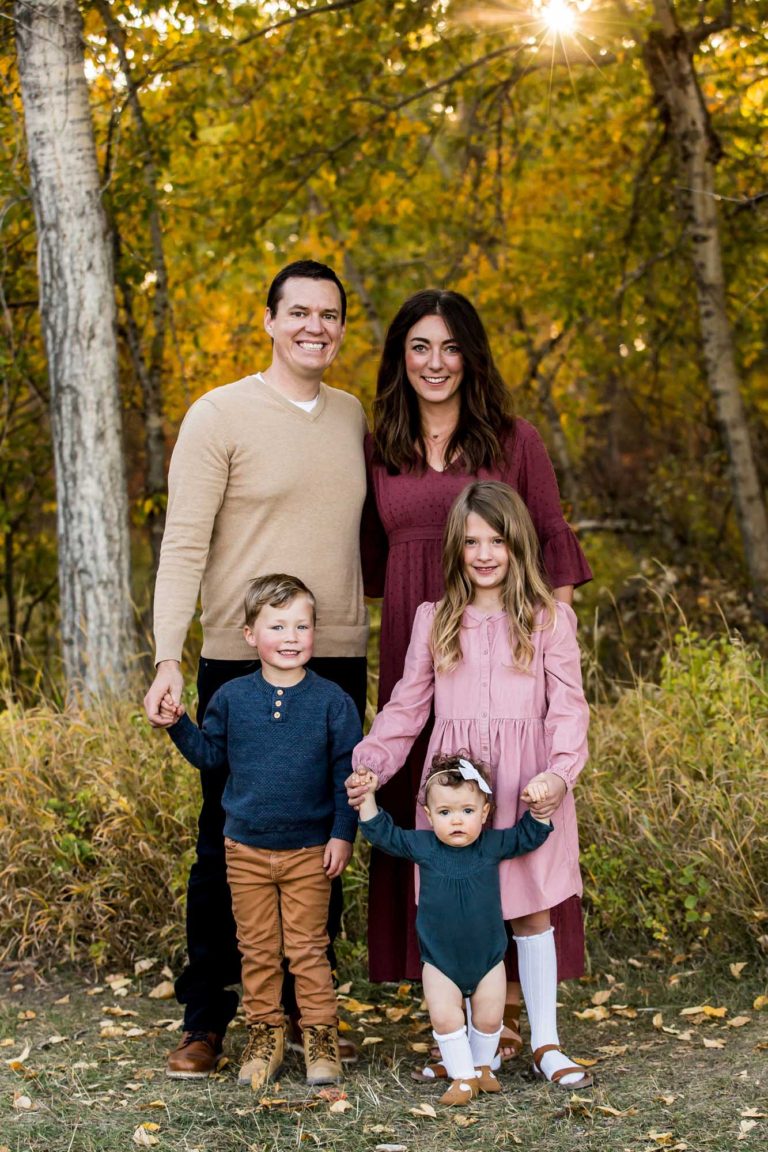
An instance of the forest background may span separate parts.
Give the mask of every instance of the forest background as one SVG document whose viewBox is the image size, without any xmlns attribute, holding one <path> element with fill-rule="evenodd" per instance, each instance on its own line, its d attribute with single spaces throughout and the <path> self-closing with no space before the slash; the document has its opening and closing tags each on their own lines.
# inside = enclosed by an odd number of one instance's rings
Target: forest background
<svg viewBox="0 0 768 1152">
<path fill-rule="evenodd" d="M 386 324 L 407 294 L 427 286 L 448 286 L 469 295 L 484 319 L 516 411 L 535 423 L 549 445 L 567 511 L 597 576 L 577 597 L 593 721 L 592 766 L 582 794 L 588 913 L 607 940 L 705 949 L 732 940 L 760 958 L 768 947 L 767 679 L 761 653 L 768 610 L 766 287 L 767 283 L 768 2 L 577 0 L 469 4 L 440 0 L 286 2 L 18 0 L 0 11 L 0 303 L 3 688 L 0 829 L 4 956 L 106 961 L 149 949 L 174 958 L 181 947 L 181 916 L 168 903 L 181 898 L 192 839 L 195 781 L 144 722 L 138 705 L 151 667 L 150 599 L 163 522 L 167 462 L 182 415 L 197 395 L 264 366 L 270 353 L 262 324 L 267 285 L 285 262 L 308 256 L 334 264 L 351 293 L 346 341 L 328 381 L 370 403 Z M 55 78 L 36 50 L 56 39 L 34 23 L 43 15 L 68 33 L 67 93 L 80 75 L 87 83 L 85 147 L 95 158 L 98 194 L 68 209 L 74 177 L 57 185 L 35 154 L 47 132 L 64 131 Z M 102 247 L 111 287 L 99 302 L 112 336 L 115 368 L 71 378 L 61 350 L 79 315 L 65 274 Z M 103 406 L 91 441 L 73 439 L 66 404 L 87 408 L 98 388 L 114 389 L 117 459 L 110 462 Z M 101 549 L 115 581 L 99 608 L 110 664 L 88 648 L 88 573 Z M 76 519 L 69 468 L 101 477 L 89 494 L 92 530 Z M 351 948 L 361 947 L 364 860 L 349 875 Z M 100 536 L 115 508 L 130 526 L 130 551 Z"/>
</svg>

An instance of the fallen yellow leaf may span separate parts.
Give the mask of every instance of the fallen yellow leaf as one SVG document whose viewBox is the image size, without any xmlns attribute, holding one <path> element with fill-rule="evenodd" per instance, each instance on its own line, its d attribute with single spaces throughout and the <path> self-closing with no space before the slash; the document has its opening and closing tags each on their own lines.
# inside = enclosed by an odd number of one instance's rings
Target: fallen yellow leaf
<svg viewBox="0 0 768 1152">
<path fill-rule="evenodd" d="M 671 1132 L 657 1132 L 653 1130 L 647 1133 L 647 1136 L 661 1146 L 668 1146 L 672 1144 L 674 1140 L 674 1134 Z"/>
<path fill-rule="evenodd" d="M 674 1103 L 677 1098 L 677 1096 L 673 1094 L 666 1095 L 662 1095 L 654 1097 L 654 1101 L 663 1103 L 668 1106 Z"/>
<path fill-rule="evenodd" d="M 636 1009 L 626 1006 L 613 1006 L 611 1010 L 613 1015 L 628 1019 L 637 1019 L 638 1013 Z"/>
<path fill-rule="evenodd" d="M 768 1006 L 768 996 L 764 995 L 760 995 L 756 997 L 753 1003 L 753 1009 L 759 1011 Z"/>
<path fill-rule="evenodd" d="M 722 1039 L 710 1039 L 704 1036 L 703 1041 L 704 1048 L 715 1049 L 723 1049 L 725 1046 L 725 1041 Z"/>
<path fill-rule="evenodd" d="M 14 1070 L 18 1070 L 24 1063 L 27 1059 L 31 1051 L 31 1045 L 27 1043 L 20 1054 L 16 1057 L 7 1059 L 5 1063 Z"/>
<path fill-rule="evenodd" d="M 660 1030 L 663 1026 L 663 1017 L 662 1013 L 655 1013 L 652 1019 L 652 1024 L 655 1029 Z"/>
<path fill-rule="evenodd" d="M 747 965 L 747 962 L 739 962 L 737 963 L 731 963 L 729 966 L 730 972 L 735 979 L 740 979 L 742 972 Z"/>
<path fill-rule="evenodd" d="M 383 1042 L 383 1037 L 367 1036 L 362 1041 L 362 1046 L 373 1045 Z"/>
<path fill-rule="evenodd" d="M 610 1014 L 609 1010 L 602 1006 L 589 1008 L 582 1011 L 574 1011 L 574 1015 L 579 1019 L 584 1020 L 601 1021 L 609 1018 Z"/>
<path fill-rule="evenodd" d="M 144 958 L 135 962 L 134 967 L 134 973 L 136 976 L 140 975 L 149 970 L 157 963 L 157 958 Z"/>
<path fill-rule="evenodd" d="M 768 1118 L 768 1113 L 761 1112 L 754 1108 L 747 1108 L 739 1114 L 743 1117 L 764 1118 Z"/>
<path fill-rule="evenodd" d="M 152 999 L 173 999 L 175 996 L 175 988 L 173 982 L 165 979 L 148 992 L 148 997 Z"/>
<path fill-rule="evenodd" d="M 26 1111 L 33 1110 L 33 1102 L 29 1096 L 20 1092 L 14 1092 L 13 1101 L 13 1108 L 20 1111 Z"/>
<path fill-rule="evenodd" d="M 631 1107 L 625 1110 L 619 1110 L 613 1107 L 605 1105 L 606 1106 L 597 1106 L 595 1110 L 601 1113 L 615 1117 L 624 1117 L 637 1115 L 637 1108 Z"/>
<path fill-rule="evenodd" d="M 363 1003 L 351 997 L 341 997 L 344 1001 L 343 1008 L 355 1014 L 360 1014 L 369 1011 L 374 1010 L 375 1006 L 373 1004 Z"/>
<path fill-rule="evenodd" d="M 435 1119 L 437 1115 L 434 1107 L 427 1103 L 424 1103 L 417 1108 L 412 1108 L 408 1110 L 412 1115 L 419 1116 L 424 1116 Z"/>
<path fill-rule="evenodd" d="M 340 1018 L 338 1025 L 338 1031 L 343 1032 L 352 1030 L 352 1026 L 346 1021 Z"/>
<path fill-rule="evenodd" d="M 349 994 L 352 986 L 352 982 L 348 981 L 338 987 L 337 992 L 338 995 L 344 996 Z"/>
<path fill-rule="evenodd" d="M 456 1126 L 465 1128 L 478 1123 L 478 1118 L 468 1116 L 461 1113 L 458 1113 L 453 1116 Z"/>
<path fill-rule="evenodd" d="M 610 998 L 612 994 L 612 989 L 608 989 L 606 990 L 602 990 L 595 992 L 591 999 L 591 1003 L 596 1006 L 604 1005 Z"/>
<path fill-rule="evenodd" d="M 733 1028 L 739 1028 L 751 1023 L 751 1018 L 746 1016 L 741 1015 L 733 1018 L 727 1022 L 727 1026 Z"/>
<path fill-rule="evenodd" d="M 751 1119 L 742 1119 L 739 1123 L 739 1132 L 738 1139 L 741 1140 L 746 1138 L 749 1133 L 756 1127 L 758 1121 Z"/>
<path fill-rule="evenodd" d="M 329 1112 L 336 1114 L 341 1114 L 352 1108 L 352 1105 L 348 1099 L 339 1099 L 330 1105 Z"/>
<path fill-rule="evenodd" d="M 417 1053 L 427 1053 L 429 1050 L 429 1045 L 424 1042 L 414 1042 L 409 1045 L 411 1050 Z"/>
<path fill-rule="evenodd" d="M 410 1014 L 412 1010 L 412 1006 L 409 1005 L 401 1007 L 389 1007 L 384 1011 L 388 1019 L 393 1022 L 398 1022 L 406 1016 Z"/>
<path fill-rule="evenodd" d="M 132 1139 L 136 1145 L 144 1147 L 156 1146 L 159 1142 L 158 1138 L 150 1132 L 146 1126 L 140 1125 L 134 1131 Z"/>
<path fill-rule="evenodd" d="M 574 1057 L 573 1062 L 583 1067 L 591 1067 L 599 1063 L 598 1059 L 594 1058 L 586 1058 Z"/>
</svg>

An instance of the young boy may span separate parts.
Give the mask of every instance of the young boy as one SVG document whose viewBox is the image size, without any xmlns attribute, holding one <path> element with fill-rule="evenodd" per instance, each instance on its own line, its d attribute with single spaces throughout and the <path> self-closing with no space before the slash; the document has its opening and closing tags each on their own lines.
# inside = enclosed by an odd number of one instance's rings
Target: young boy
<svg viewBox="0 0 768 1152">
<path fill-rule="evenodd" d="M 243 1002 L 249 1034 L 237 1079 L 257 1090 L 278 1074 L 283 1060 L 285 1041 L 281 994 L 283 953 L 294 976 L 303 1032 L 307 1082 L 311 1084 L 335 1083 L 341 1077 L 335 992 L 327 955 L 328 939 L 326 928 L 331 880 L 340 875 L 350 860 L 357 822 L 356 813 L 348 806 L 344 782 L 351 769 L 351 751 L 361 738 L 361 726 L 354 703 L 339 687 L 304 667 L 314 652 L 315 600 L 309 589 L 296 577 L 276 573 L 251 581 L 245 599 L 245 638 L 261 662 L 260 670 L 227 683 L 214 696 L 198 729 L 168 695 L 161 706 L 165 715 L 179 718 L 167 731 L 183 755 L 202 772 L 230 765 L 223 798 L 227 871 L 242 960 Z"/>
<path fill-rule="evenodd" d="M 420 945 L 424 994 L 443 1063 L 438 1073 L 453 1081 L 439 1102 L 448 1105 L 467 1103 L 480 1092 L 497 1092 L 501 1089 L 490 1067 L 499 1042 L 506 991 L 506 979 L 503 958 L 508 944 L 501 905 L 498 869 L 499 862 L 534 850 L 544 842 L 553 828 L 549 820 L 540 821 L 527 812 L 513 828 L 483 830 L 491 808 L 490 774 L 487 767 L 460 754 L 435 757 L 425 783 L 424 808 L 432 830 L 405 830 L 394 825 L 388 813 L 378 809 L 374 793 L 379 781 L 372 771 L 361 781 L 369 786 L 359 810 L 361 832 L 376 848 L 418 864 L 420 885 L 416 925 Z M 471 1021 L 468 1034 L 464 1016 L 464 997 L 470 999 Z M 531 802 L 540 799 L 540 785 L 531 785 Z"/>
</svg>

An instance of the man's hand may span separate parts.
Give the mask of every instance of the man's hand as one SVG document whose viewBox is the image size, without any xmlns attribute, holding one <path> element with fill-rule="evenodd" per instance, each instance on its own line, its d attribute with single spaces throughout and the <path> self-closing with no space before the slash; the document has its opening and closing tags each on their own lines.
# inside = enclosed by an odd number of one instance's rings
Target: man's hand
<svg viewBox="0 0 768 1152">
<path fill-rule="evenodd" d="M 537 775 L 531 779 L 521 795 L 524 802 L 528 804 L 533 816 L 542 820 L 547 820 L 559 808 L 566 793 L 567 787 L 562 777 L 550 772 L 545 772 Z"/>
<path fill-rule="evenodd" d="M 345 781 L 349 804 L 355 809 L 359 809 L 368 794 L 376 790 L 379 782 L 375 774 L 366 767 L 361 765 Z"/>
<path fill-rule="evenodd" d="M 332 838 L 326 843 L 323 861 L 323 867 L 330 881 L 341 875 L 348 864 L 352 854 L 353 845 L 348 841 L 337 838 Z"/>
<path fill-rule="evenodd" d="M 179 662 L 171 660 L 160 661 L 157 666 L 155 678 L 144 699 L 144 707 L 150 724 L 154 727 L 162 728 L 172 726 L 183 712 L 181 701 L 184 685 Z"/>
</svg>

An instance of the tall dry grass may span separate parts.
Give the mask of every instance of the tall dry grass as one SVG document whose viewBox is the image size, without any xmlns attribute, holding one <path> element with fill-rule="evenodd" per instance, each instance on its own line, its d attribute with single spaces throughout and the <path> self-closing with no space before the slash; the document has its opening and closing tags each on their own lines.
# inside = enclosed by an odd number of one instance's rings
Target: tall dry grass
<svg viewBox="0 0 768 1152">
<path fill-rule="evenodd" d="M 601 704 L 594 710 L 591 738 L 591 762 L 579 790 L 583 873 L 593 929 L 625 944 L 653 938 L 679 946 L 698 939 L 713 948 L 726 943 L 732 948 L 768 943 L 768 687 L 765 664 L 756 649 L 727 634 L 707 639 L 684 627 L 674 636 L 662 661 L 659 683 L 639 682 L 621 693 L 614 704 Z"/>
<path fill-rule="evenodd" d="M 707 640 L 683 628 L 668 644 L 658 683 L 640 681 L 593 708 L 590 763 L 577 789 L 590 938 L 606 937 L 614 949 L 628 949 L 655 939 L 682 948 L 697 940 L 714 949 L 727 941 L 730 956 L 768 938 L 768 692 L 765 666 L 757 651 L 727 634 Z M 45 702 L 26 708 L 6 698 L 0 728 L 0 958 L 31 957 L 49 965 L 65 960 L 113 963 L 151 954 L 173 959 L 183 947 L 183 894 L 192 853 L 199 789 L 197 773 L 175 752 L 165 734 L 150 730 L 141 712 L 113 702 L 86 714 L 66 713 Z M 365 850 L 359 848 L 346 876 L 348 957 L 353 964 L 362 959 L 367 890 Z"/>
<path fill-rule="evenodd" d="M 0 957 L 42 957 L 48 963 L 87 958 L 97 963 L 151 953 L 172 957 L 183 944 L 183 897 L 191 855 L 199 782 L 196 772 L 182 761 L 164 734 L 150 731 L 144 719 L 127 706 L 114 703 L 78 716 L 43 704 L 27 709 L 6 699 L 0 727 Z"/>
</svg>

